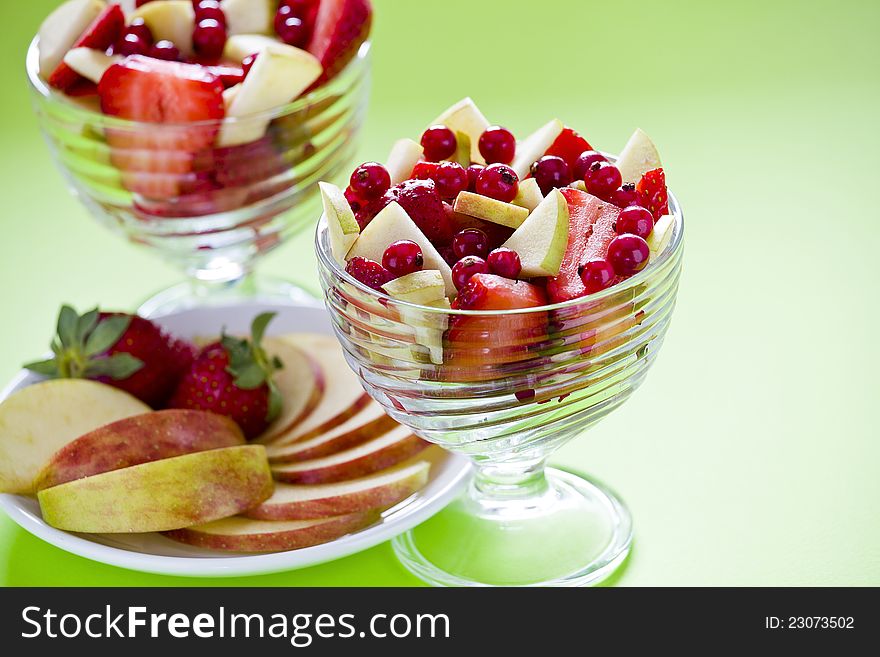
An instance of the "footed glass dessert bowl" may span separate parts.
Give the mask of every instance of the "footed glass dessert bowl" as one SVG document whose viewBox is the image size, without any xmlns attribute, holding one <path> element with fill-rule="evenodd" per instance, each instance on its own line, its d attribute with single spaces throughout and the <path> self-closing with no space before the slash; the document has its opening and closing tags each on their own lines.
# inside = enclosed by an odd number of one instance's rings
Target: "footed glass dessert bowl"
<svg viewBox="0 0 880 657">
<path fill-rule="evenodd" d="M 579 586 L 597 583 L 612 573 L 627 557 L 632 539 L 632 521 L 626 508 L 611 490 L 585 476 L 546 467 L 547 458 L 625 402 L 643 380 L 658 353 L 671 320 L 682 262 L 683 216 L 675 198 L 669 194 L 669 213 L 673 218 L 672 235 L 666 248 L 641 272 L 600 292 L 552 305 L 509 311 L 476 311 L 422 306 L 397 300 L 358 281 L 332 255 L 326 217 L 318 226 L 316 242 L 321 282 L 336 333 L 349 363 L 367 391 L 393 418 L 424 439 L 472 460 L 473 478 L 465 494 L 436 516 L 394 540 L 395 552 L 410 571 L 433 585 L 505 585 Z"/>
</svg>

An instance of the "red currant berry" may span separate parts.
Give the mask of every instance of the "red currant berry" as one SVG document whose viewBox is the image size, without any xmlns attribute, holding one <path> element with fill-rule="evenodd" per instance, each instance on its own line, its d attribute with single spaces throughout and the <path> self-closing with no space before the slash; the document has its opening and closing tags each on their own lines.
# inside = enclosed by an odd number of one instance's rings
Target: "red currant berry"
<svg viewBox="0 0 880 657">
<path fill-rule="evenodd" d="M 382 266 L 397 277 L 403 276 L 421 270 L 423 263 L 423 255 L 421 249 L 416 243 L 409 240 L 400 240 L 389 245 L 383 253 Z"/>
<path fill-rule="evenodd" d="M 488 294 L 486 285 L 479 285 L 477 280 L 472 283 L 467 284 L 459 290 L 457 297 L 452 303 L 452 308 L 465 310 L 472 309 L 483 306 Z"/>
<path fill-rule="evenodd" d="M 461 290 L 475 274 L 488 273 L 488 266 L 485 260 L 477 256 L 466 256 L 458 261 L 452 268 L 452 277 L 453 283 L 457 290 Z"/>
<path fill-rule="evenodd" d="M 459 164 L 454 162 L 444 161 L 439 164 L 434 174 L 433 178 L 437 191 L 442 198 L 447 199 L 455 198 L 461 191 L 465 191 L 468 186 L 468 175 L 466 170 Z"/>
<path fill-rule="evenodd" d="M 557 156 L 543 156 L 531 166 L 531 174 L 536 180 L 542 192 L 545 196 L 553 189 L 567 186 L 572 181 L 570 168 L 566 162 L 561 158 Z"/>
<path fill-rule="evenodd" d="M 597 161 L 592 163 L 588 169 L 584 179 L 588 193 L 603 199 L 607 198 L 612 192 L 620 186 L 622 181 L 620 171 L 612 163 Z"/>
<path fill-rule="evenodd" d="M 151 29 L 146 24 L 143 18 L 134 18 L 126 28 L 124 34 L 124 35 L 133 34 L 138 36 L 150 45 L 152 45 L 154 40 Z"/>
<path fill-rule="evenodd" d="M 151 43 L 134 33 L 126 33 L 114 47 L 114 53 L 122 56 L 139 55 L 148 55 L 151 49 Z"/>
<path fill-rule="evenodd" d="M 488 256 L 487 263 L 492 273 L 502 276 L 509 279 L 517 279 L 521 271 L 521 261 L 517 252 L 508 248 L 500 247 L 492 251 Z"/>
<path fill-rule="evenodd" d="M 445 126 L 441 125 L 436 125 L 428 128 L 423 134 L 421 138 L 421 144 L 424 150 L 424 157 L 430 161 L 438 161 L 446 159 L 450 157 L 456 152 L 457 144 L 456 136 L 452 130 Z"/>
<path fill-rule="evenodd" d="M 514 160 L 516 145 L 516 140 L 513 134 L 505 128 L 498 126 L 491 126 L 484 131 L 479 138 L 478 145 L 480 153 L 488 164 L 497 163 L 509 164 Z"/>
<path fill-rule="evenodd" d="M 642 270 L 647 265 L 650 251 L 647 242 L 641 237 L 631 234 L 623 234 L 614 238 L 609 245 L 607 259 L 613 268 L 615 273 L 620 276 L 630 276 Z"/>
<path fill-rule="evenodd" d="M 194 6 L 195 14 L 195 18 L 196 22 L 208 18 L 215 19 L 226 28 L 226 17 L 218 0 L 202 0 Z"/>
<path fill-rule="evenodd" d="M 377 262 L 361 257 L 357 256 L 348 261 L 345 271 L 357 280 L 371 288 L 377 290 L 381 290 L 382 286 L 394 279 L 394 275 Z"/>
<path fill-rule="evenodd" d="M 579 180 L 584 178 L 588 169 L 593 163 L 598 161 L 600 162 L 607 161 L 605 157 L 599 152 L 592 150 L 588 150 L 579 155 L 574 165 L 573 176 L 573 180 Z"/>
<path fill-rule="evenodd" d="M 653 229 L 654 222 L 652 213 L 646 209 L 639 206 L 635 205 L 624 208 L 619 212 L 616 224 L 616 232 L 619 234 L 633 234 L 645 239 L 649 236 Z"/>
<path fill-rule="evenodd" d="M 452 242 L 452 248 L 456 261 L 469 256 L 477 256 L 484 259 L 487 255 L 489 250 L 489 239 L 486 233 L 479 229 L 469 228 L 461 231 L 454 236 Z"/>
<path fill-rule="evenodd" d="M 350 178 L 350 188 L 362 199 L 368 201 L 374 200 L 383 195 L 391 187 L 391 180 L 389 172 L 381 164 L 374 162 L 366 162 L 355 169 Z"/>
<path fill-rule="evenodd" d="M 633 205 L 638 205 L 639 201 L 639 196 L 634 183 L 625 183 L 620 187 L 613 191 L 608 197 L 608 201 L 620 208 L 624 208 Z"/>
<path fill-rule="evenodd" d="M 610 286 L 613 281 L 616 273 L 608 261 L 600 259 L 595 259 L 587 262 L 584 266 L 580 268 L 580 276 L 588 294 L 591 294 L 602 290 Z"/>
<path fill-rule="evenodd" d="M 277 11 L 274 20 L 274 25 L 276 33 L 281 40 L 287 44 L 297 47 L 304 47 L 310 35 L 307 27 L 301 16 L 297 15 L 296 10 L 293 6 L 286 4 L 282 4 Z"/>
<path fill-rule="evenodd" d="M 413 179 L 422 180 L 434 180 L 434 178 L 440 165 L 436 162 L 419 161 L 414 167 L 411 176 Z"/>
<path fill-rule="evenodd" d="M 347 187 L 344 193 L 345 197 L 354 213 L 358 213 L 363 207 L 364 203 L 357 194 L 351 187 Z"/>
<path fill-rule="evenodd" d="M 214 59 L 221 57 L 226 41 L 227 36 L 226 27 L 216 19 L 210 18 L 199 20 L 193 32 L 193 45 L 196 51 L 205 58 Z"/>
<path fill-rule="evenodd" d="M 180 57 L 180 51 L 170 40 L 160 40 L 154 44 L 150 50 L 149 56 L 157 59 L 169 61 L 179 61 Z"/>
<path fill-rule="evenodd" d="M 247 56 L 242 60 L 242 76 L 246 77 L 255 63 L 257 56 L 257 52 Z"/>
<path fill-rule="evenodd" d="M 475 192 L 482 195 L 504 202 L 510 202 L 515 198 L 518 192 L 518 177 L 514 170 L 507 165 L 496 163 L 485 167 L 478 175 L 475 186 Z"/>
<path fill-rule="evenodd" d="M 474 192 L 476 187 L 476 182 L 479 175 L 485 167 L 482 165 L 476 164 L 472 164 L 467 168 L 468 178 L 468 191 Z"/>
</svg>

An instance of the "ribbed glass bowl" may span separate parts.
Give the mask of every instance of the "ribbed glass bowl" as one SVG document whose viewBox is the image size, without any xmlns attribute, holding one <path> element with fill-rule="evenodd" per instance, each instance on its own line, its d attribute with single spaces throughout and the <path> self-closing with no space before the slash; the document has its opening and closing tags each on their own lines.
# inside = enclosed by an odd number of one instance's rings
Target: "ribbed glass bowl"
<svg viewBox="0 0 880 657">
<path fill-rule="evenodd" d="M 394 418 L 428 441 L 471 458 L 476 469 L 467 495 L 421 526 L 395 540 L 395 548 L 406 566 L 429 583 L 448 585 L 584 585 L 604 579 L 627 555 L 632 535 L 629 514 L 613 493 L 585 477 L 545 468 L 546 458 L 621 405 L 641 383 L 660 350 L 674 308 L 682 260 L 683 216 L 675 199 L 670 193 L 670 210 L 676 218 L 669 247 L 641 273 L 601 293 L 538 309 L 482 312 L 433 309 L 400 302 L 364 286 L 346 273 L 330 256 L 326 223 L 322 218 L 316 238 L 320 277 L 335 330 L 348 361 L 367 391 Z"/>
<path fill-rule="evenodd" d="M 281 244 L 284 239 L 311 224 L 319 212 L 318 180 L 336 180 L 351 163 L 369 97 L 369 42 L 365 43 L 345 69 L 327 83 L 284 106 L 248 117 L 181 124 L 138 123 L 101 114 L 96 98 L 72 99 L 50 88 L 38 74 L 38 38 L 32 40 L 26 63 L 35 112 L 52 154 L 75 196 L 106 226 L 134 243 L 152 248 L 189 277 L 189 282 L 159 294 L 141 309 L 154 315 L 214 301 L 227 303 L 240 296 L 287 296 L 287 286 L 255 283 L 250 276 L 257 258 Z M 215 147 L 220 130 L 253 133 L 257 138 L 239 146 Z"/>
</svg>

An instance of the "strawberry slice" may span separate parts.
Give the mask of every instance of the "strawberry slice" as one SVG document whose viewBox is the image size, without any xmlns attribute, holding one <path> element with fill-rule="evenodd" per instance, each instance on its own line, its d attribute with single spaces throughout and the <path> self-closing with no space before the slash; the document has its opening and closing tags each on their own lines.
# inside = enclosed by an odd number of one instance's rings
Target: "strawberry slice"
<svg viewBox="0 0 880 657">
<path fill-rule="evenodd" d="M 571 128 L 566 127 L 547 150 L 545 155 L 557 156 L 566 161 L 571 169 L 574 170 L 577 159 L 584 151 L 593 150 L 592 146 L 579 134 Z"/>
<path fill-rule="evenodd" d="M 636 189 L 639 199 L 639 204 L 652 212 L 655 221 L 669 212 L 668 203 L 668 193 L 665 180 L 665 174 L 663 168 L 656 168 L 645 173 L 637 184 Z"/>
<path fill-rule="evenodd" d="M 105 51 L 119 39 L 125 27 L 125 16 L 119 4 L 113 4 L 106 7 L 84 31 L 73 45 L 73 48 L 84 47 Z M 82 83 L 90 82 L 62 61 L 49 76 L 48 81 L 49 85 L 66 93 L 76 91 L 75 95 L 86 95 L 83 90 L 93 93 L 94 88 Z"/>
<path fill-rule="evenodd" d="M 372 20 L 372 8 L 369 0 L 321 0 L 315 20 L 314 29 L 306 49 L 320 60 L 324 70 L 322 75 L 316 84 L 326 81 L 342 69 L 356 54 L 359 47 L 368 37 Z"/>
</svg>

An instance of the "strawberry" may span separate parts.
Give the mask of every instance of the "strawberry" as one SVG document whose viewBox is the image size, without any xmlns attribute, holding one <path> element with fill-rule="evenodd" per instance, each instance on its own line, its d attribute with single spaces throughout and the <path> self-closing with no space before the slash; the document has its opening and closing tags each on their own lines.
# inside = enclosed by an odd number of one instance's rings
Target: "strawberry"
<svg viewBox="0 0 880 657">
<path fill-rule="evenodd" d="M 320 0 L 313 31 L 306 49 L 320 60 L 324 70 L 318 84 L 334 76 L 355 56 L 359 48 L 369 35 L 372 19 L 372 8 L 369 0 Z"/>
<path fill-rule="evenodd" d="M 663 168 L 656 168 L 645 173 L 637 184 L 636 189 L 639 200 L 639 205 L 651 211 L 656 222 L 661 217 L 669 212 L 668 203 L 668 194 L 665 179 L 665 174 Z"/>
<path fill-rule="evenodd" d="M 585 151 L 593 150 L 591 145 L 578 133 L 571 128 L 566 127 L 560 134 L 551 146 L 547 150 L 545 155 L 557 156 L 565 160 L 571 169 L 574 170 L 576 166 L 577 158 Z"/>
<path fill-rule="evenodd" d="M 452 226 L 443 202 L 437 191 L 433 180 L 406 180 L 388 189 L 383 196 L 361 208 L 355 216 L 362 228 L 368 224 L 376 214 L 392 202 L 398 202 L 430 241 L 439 246 L 447 245 L 452 240 Z"/>
<path fill-rule="evenodd" d="M 270 358 L 261 345 L 265 329 L 276 313 L 262 313 L 252 321 L 250 340 L 223 335 L 220 341 L 209 345 L 204 348 L 181 379 L 168 404 L 170 408 L 206 410 L 229 417 L 237 423 L 248 438 L 253 439 L 260 435 L 281 410 L 282 399 L 273 379 L 274 372 L 284 366 L 278 358 Z"/>
<path fill-rule="evenodd" d="M 125 16 L 119 4 L 111 4 L 106 7 L 84 31 L 74 43 L 72 48 L 86 47 L 101 51 L 105 51 L 119 39 L 125 28 Z M 82 91 L 87 90 L 94 94 L 94 86 L 81 84 L 88 81 L 63 61 L 50 74 L 48 80 L 49 85 L 69 94 L 73 89 L 76 93 L 70 95 L 87 95 Z"/>
<path fill-rule="evenodd" d="M 26 368 L 51 378 L 86 378 L 101 381 L 132 394 L 154 408 L 162 405 L 173 390 L 179 378 L 188 368 L 194 357 L 194 348 L 188 343 L 169 336 L 153 322 L 138 316 L 119 313 L 102 313 L 95 309 L 80 316 L 68 305 L 61 307 L 57 324 L 57 334 L 52 343 L 53 358 L 28 364 Z"/>
</svg>

